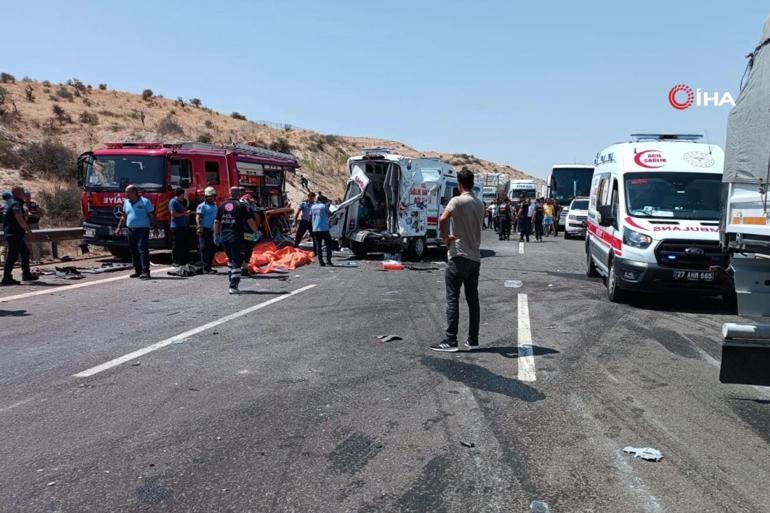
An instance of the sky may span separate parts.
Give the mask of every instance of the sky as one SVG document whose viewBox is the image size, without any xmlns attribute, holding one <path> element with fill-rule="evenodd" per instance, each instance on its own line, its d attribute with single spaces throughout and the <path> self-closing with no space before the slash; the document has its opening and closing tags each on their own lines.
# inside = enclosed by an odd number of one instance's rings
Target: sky
<svg viewBox="0 0 770 513">
<path fill-rule="evenodd" d="M 252 119 L 291 124 L 325 133 L 395 139 L 418 149 L 474 154 L 544 178 L 553 163 L 591 163 L 598 150 L 638 132 L 680 132 L 708 134 L 709 142 L 724 145 L 728 106 L 673 109 L 666 98 L 673 85 L 685 83 L 695 90 L 729 92 L 737 98 L 746 55 L 757 45 L 770 6 L 758 0 L 680 2 L 421 0 L 374 2 L 362 0 L 198 1 L 145 1 L 117 2 L 1 0 L 0 71 L 58 83 L 74 77 L 91 84 L 106 83 L 113 89 L 141 92 L 145 87 L 167 97 L 200 98 L 205 105 L 224 113 L 239 111 Z"/>
</svg>

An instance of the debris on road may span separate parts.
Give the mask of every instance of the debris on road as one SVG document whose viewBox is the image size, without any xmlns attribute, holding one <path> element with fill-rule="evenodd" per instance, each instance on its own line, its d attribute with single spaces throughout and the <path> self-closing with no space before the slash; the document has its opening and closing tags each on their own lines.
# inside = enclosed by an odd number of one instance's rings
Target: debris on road
<svg viewBox="0 0 770 513">
<path fill-rule="evenodd" d="M 54 486 L 56 483 L 56 481 L 52 481 L 48 483 L 47 482 L 47 486 Z"/>
<path fill-rule="evenodd" d="M 647 447 L 645 448 L 638 448 L 627 446 L 622 449 L 624 453 L 632 454 L 636 457 L 648 461 L 658 462 L 658 461 L 662 460 L 663 456 L 659 450 L 652 448 Z"/>
<path fill-rule="evenodd" d="M 504 285 L 507 288 L 519 288 L 523 286 L 523 282 L 519 280 L 505 280 Z"/>
<path fill-rule="evenodd" d="M 404 265 L 400 262 L 396 260 L 384 260 L 382 264 L 383 270 L 388 271 L 400 271 L 404 269 Z"/>
<path fill-rule="evenodd" d="M 441 269 L 437 266 L 423 267 L 411 265 L 406 265 L 405 268 L 409 270 L 418 271 L 432 271 L 439 270 Z"/>
<path fill-rule="evenodd" d="M 460 444 L 465 447 L 469 448 L 473 448 L 475 447 L 475 443 L 466 441 L 460 441 Z"/>
<path fill-rule="evenodd" d="M 131 365 L 135 367 L 141 365 L 141 362 L 137 361 L 135 363 L 134 361 Z"/>
<path fill-rule="evenodd" d="M 533 513 L 549 513 L 552 511 L 546 501 L 538 500 L 533 500 L 530 505 L 530 511 Z"/>
<path fill-rule="evenodd" d="M 351 268 L 355 267 L 355 268 L 359 267 L 358 262 L 350 261 L 343 261 L 341 262 L 339 261 L 335 263 L 334 264 L 335 267 L 351 267 Z"/>
<path fill-rule="evenodd" d="M 399 336 L 394 334 L 389 334 L 391 335 L 378 335 L 377 338 L 378 338 L 380 342 L 389 342 L 403 340 L 403 338 Z"/>
<path fill-rule="evenodd" d="M 65 267 L 55 267 L 54 275 L 58 278 L 70 280 L 75 280 L 84 278 L 77 268 L 69 266 Z"/>
<path fill-rule="evenodd" d="M 132 269 L 134 265 L 130 264 L 120 264 L 105 262 L 107 263 L 102 263 L 101 267 L 91 267 L 87 268 L 79 267 L 78 269 L 81 273 L 94 274 L 98 274 L 117 271 L 122 270 Z"/>
</svg>

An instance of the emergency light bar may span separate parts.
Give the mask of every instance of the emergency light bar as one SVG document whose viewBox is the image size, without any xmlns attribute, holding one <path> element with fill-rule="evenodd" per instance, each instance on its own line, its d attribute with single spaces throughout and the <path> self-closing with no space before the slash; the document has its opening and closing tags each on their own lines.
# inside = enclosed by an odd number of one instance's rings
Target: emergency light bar
<svg viewBox="0 0 770 513">
<path fill-rule="evenodd" d="M 697 141 L 703 138 L 703 135 L 697 134 L 665 134 L 643 133 L 638 134 L 631 134 L 631 138 L 635 138 L 635 142 L 646 141 Z"/>
</svg>

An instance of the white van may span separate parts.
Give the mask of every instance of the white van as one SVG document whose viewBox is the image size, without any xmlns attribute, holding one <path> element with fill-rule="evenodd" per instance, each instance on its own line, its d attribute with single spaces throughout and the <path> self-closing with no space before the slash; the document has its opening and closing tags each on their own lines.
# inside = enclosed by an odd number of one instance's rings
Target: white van
<svg viewBox="0 0 770 513">
<path fill-rule="evenodd" d="M 344 201 L 335 209 L 330 220 L 330 232 L 333 238 L 350 247 L 356 256 L 363 258 L 369 252 L 399 252 L 405 249 L 411 258 L 418 259 L 422 257 L 427 246 L 441 244 L 438 222 L 445 206 L 452 197 L 459 193 L 455 171 L 449 164 L 437 158 L 412 158 L 399 155 L 386 148 L 364 149 L 364 154 L 350 158 L 347 163 L 350 174 Z M 481 187 L 474 183 L 474 194 L 481 200 Z"/>
<path fill-rule="evenodd" d="M 722 295 L 726 299 L 732 295 L 732 283 L 725 272 L 728 263 L 726 254 L 720 247 L 719 230 L 721 186 L 724 158 L 723 150 L 715 145 L 699 143 L 700 136 L 687 135 L 635 134 L 632 142 L 614 144 L 597 154 L 591 190 L 587 223 L 586 258 L 588 276 L 604 276 L 609 299 L 614 302 L 620 301 L 632 291 L 690 291 L 710 295 Z"/>
</svg>

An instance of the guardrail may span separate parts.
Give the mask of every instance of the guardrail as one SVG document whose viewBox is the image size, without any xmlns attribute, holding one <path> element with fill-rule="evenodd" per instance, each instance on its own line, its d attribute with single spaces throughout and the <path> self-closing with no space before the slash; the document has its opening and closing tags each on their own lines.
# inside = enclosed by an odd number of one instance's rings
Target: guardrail
<svg viewBox="0 0 770 513">
<path fill-rule="evenodd" d="M 58 251 L 58 243 L 67 240 L 71 240 L 82 239 L 83 235 L 83 227 L 58 228 L 33 230 L 32 235 L 27 238 L 27 242 L 32 243 L 40 243 L 51 242 L 52 256 L 57 259 L 59 258 Z M 0 232 L 0 244 L 5 242 L 4 235 Z"/>
</svg>

